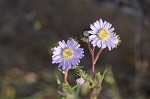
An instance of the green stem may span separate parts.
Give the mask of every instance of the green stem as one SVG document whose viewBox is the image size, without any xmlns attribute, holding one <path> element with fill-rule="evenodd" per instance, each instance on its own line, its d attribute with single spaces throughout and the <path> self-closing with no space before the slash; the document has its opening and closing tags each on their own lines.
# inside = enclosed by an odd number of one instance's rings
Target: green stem
<svg viewBox="0 0 150 99">
<path fill-rule="evenodd" d="M 78 85 L 76 85 L 72 88 L 73 90 L 78 87 Z"/>
<path fill-rule="evenodd" d="M 81 86 L 78 86 L 76 90 L 76 97 L 78 97 L 80 92 Z"/>
</svg>

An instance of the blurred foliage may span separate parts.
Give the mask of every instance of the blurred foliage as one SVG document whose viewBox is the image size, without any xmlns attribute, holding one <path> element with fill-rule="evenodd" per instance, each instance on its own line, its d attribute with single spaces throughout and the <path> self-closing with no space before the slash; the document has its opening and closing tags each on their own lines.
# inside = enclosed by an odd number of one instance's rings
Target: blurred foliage
<svg viewBox="0 0 150 99">
<path fill-rule="evenodd" d="M 113 74 L 111 66 L 110 66 L 108 67 L 107 68 L 107 72 L 104 80 L 109 87 L 109 89 L 107 90 L 111 91 L 111 93 L 110 97 L 112 97 L 112 99 L 122 99 L 119 88 L 118 87 L 114 77 L 114 74 Z"/>
</svg>

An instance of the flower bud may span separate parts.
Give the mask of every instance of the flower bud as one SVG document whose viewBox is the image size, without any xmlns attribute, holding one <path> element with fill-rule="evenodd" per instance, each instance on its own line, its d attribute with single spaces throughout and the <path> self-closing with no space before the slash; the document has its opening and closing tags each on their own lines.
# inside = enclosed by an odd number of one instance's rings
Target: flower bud
<svg viewBox="0 0 150 99">
<path fill-rule="evenodd" d="M 78 85 L 83 85 L 85 81 L 82 77 L 81 77 L 77 79 L 76 82 Z"/>
<path fill-rule="evenodd" d="M 86 38 L 87 37 L 89 36 L 89 32 L 88 31 L 84 31 L 83 34 Z"/>
</svg>

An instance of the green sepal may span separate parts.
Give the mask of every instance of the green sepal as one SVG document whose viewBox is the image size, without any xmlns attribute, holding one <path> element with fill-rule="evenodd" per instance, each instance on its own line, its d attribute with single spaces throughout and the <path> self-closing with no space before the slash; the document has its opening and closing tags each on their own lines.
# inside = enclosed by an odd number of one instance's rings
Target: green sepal
<svg viewBox="0 0 150 99">
<path fill-rule="evenodd" d="M 90 42 L 89 41 L 89 39 L 85 37 L 82 37 L 81 40 L 86 43 Z"/>
</svg>

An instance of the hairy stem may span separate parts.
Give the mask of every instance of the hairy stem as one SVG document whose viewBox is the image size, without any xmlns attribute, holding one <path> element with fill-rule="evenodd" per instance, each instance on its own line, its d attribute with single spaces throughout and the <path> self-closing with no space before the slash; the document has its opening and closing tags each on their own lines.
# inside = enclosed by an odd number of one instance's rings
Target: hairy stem
<svg viewBox="0 0 150 99">
<path fill-rule="evenodd" d="M 97 54 L 95 58 L 94 64 L 96 64 L 97 61 L 103 49 L 104 48 L 100 48 L 100 49 Z"/>
<path fill-rule="evenodd" d="M 91 94 L 90 99 L 97 99 L 98 95 L 98 94 L 94 89 L 93 92 Z"/>
<path fill-rule="evenodd" d="M 64 71 L 64 82 L 67 83 L 67 81 L 68 71 Z"/>
<path fill-rule="evenodd" d="M 94 60 L 94 56 L 95 46 L 93 46 L 92 53 L 92 73 L 96 72 L 95 71 L 95 67 Z"/>
</svg>

